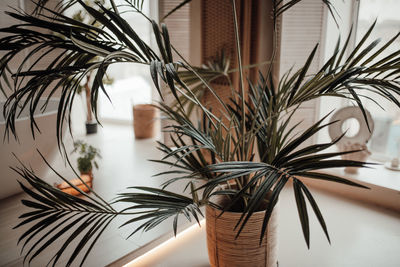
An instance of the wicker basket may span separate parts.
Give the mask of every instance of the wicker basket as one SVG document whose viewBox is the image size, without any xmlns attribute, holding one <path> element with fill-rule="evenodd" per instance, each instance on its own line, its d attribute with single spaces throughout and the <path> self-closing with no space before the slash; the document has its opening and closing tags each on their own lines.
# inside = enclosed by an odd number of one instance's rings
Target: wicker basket
<svg viewBox="0 0 400 267">
<path fill-rule="evenodd" d="M 207 206 L 206 211 L 206 223 L 207 241 L 209 260 L 212 267 L 232 267 L 237 266 L 250 267 L 268 267 L 277 266 L 277 253 L 276 249 L 277 237 L 277 216 L 275 208 L 269 222 L 266 234 L 261 244 L 259 244 L 260 232 L 264 217 L 265 211 L 255 212 L 251 217 L 237 239 L 235 239 L 236 232 L 234 228 L 242 213 L 235 212 L 226 212 L 219 217 L 220 210 Z"/>
<path fill-rule="evenodd" d="M 149 104 L 138 104 L 140 105 L 135 105 L 133 108 L 134 122 L 134 128 L 135 138 L 140 139 L 150 138 L 154 137 L 156 117 L 157 111 L 157 109 L 153 106 Z"/>
</svg>

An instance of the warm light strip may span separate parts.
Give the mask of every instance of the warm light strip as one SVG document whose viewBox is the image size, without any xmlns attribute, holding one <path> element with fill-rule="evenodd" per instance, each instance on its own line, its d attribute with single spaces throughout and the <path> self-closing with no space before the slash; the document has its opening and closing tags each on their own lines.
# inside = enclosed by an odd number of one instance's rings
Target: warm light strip
<svg viewBox="0 0 400 267">
<path fill-rule="evenodd" d="M 159 251 L 162 249 L 172 245 L 176 242 L 177 242 L 185 236 L 190 234 L 190 233 L 194 232 L 199 229 L 199 225 L 197 223 L 178 233 L 176 237 L 173 237 L 164 242 L 142 255 L 136 258 L 130 262 L 122 266 L 125 267 L 134 267 L 136 263 L 140 261 L 145 260 L 149 258 L 154 257 L 157 253 Z M 205 219 L 204 219 L 200 221 L 200 227 L 203 227 L 205 224 Z"/>
</svg>

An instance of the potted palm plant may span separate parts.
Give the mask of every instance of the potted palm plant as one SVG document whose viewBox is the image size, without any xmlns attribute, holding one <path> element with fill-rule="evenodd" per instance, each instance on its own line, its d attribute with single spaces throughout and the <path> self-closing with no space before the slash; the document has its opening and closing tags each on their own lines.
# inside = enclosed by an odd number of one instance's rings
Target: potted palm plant
<svg viewBox="0 0 400 267">
<path fill-rule="evenodd" d="M 360 187 L 364 186 L 338 176 L 327 174 L 320 170 L 342 167 L 364 167 L 368 163 L 341 159 L 342 155 L 358 151 L 329 153 L 324 151 L 338 142 L 340 137 L 331 142 L 303 146 L 307 140 L 333 122 L 325 122 L 325 117 L 293 137 L 298 125 L 290 126 L 290 121 L 301 103 L 324 96 L 343 97 L 354 101 L 365 115 L 361 94 L 366 91 L 378 94 L 400 106 L 396 96 L 400 94 L 399 73 L 400 56 L 398 50 L 377 62 L 373 61 L 395 41 L 398 35 L 379 48 L 377 41 L 370 42 L 368 37 L 373 29 L 373 25 L 349 55 L 345 56 L 348 40 L 342 47 L 339 42 L 333 54 L 317 73 L 309 74 L 308 69 L 318 46 L 311 52 L 306 62 L 299 70 L 285 74 L 279 83 L 272 79 L 272 64 L 265 75 L 260 75 L 256 84 L 249 82 L 249 90 L 245 92 L 243 70 L 241 62 L 235 1 L 232 2 L 238 58 L 239 88 L 234 88 L 230 103 L 223 102 L 218 94 L 196 68 L 192 66 L 182 57 L 180 62 L 172 57 L 172 50 L 179 54 L 170 43 L 167 27 L 147 18 L 152 25 L 159 53 L 150 48 L 124 19 L 117 5 L 111 0 L 111 9 L 99 4 L 97 10 L 79 0 L 75 1 L 103 27 L 94 27 L 69 18 L 59 10 L 49 10 L 41 0 L 35 14 L 7 13 L 24 24 L 1 29 L 7 36 L 0 39 L 0 49 L 7 52 L 1 61 L 0 72 L 5 73 L 9 62 L 21 51 L 41 43 L 44 49 L 54 48 L 60 50 L 60 58 L 50 60 L 49 68 L 16 72 L 13 79 L 27 79 L 26 85 L 16 88 L 8 98 L 4 111 L 8 131 L 16 136 L 14 124 L 18 116 L 15 111 L 19 105 L 31 105 L 30 113 L 35 111 L 37 100 L 46 91 L 59 91 L 61 95 L 57 128 L 62 128 L 78 86 L 71 78 L 81 79 L 90 71 L 96 71 L 91 100 L 93 107 L 104 88 L 101 80 L 110 64 L 126 62 L 148 65 L 156 88 L 163 100 L 160 82 L 165 84 L 178 104 L 174 109 L 162 101 L 158 107 L 173 123 L 165 129 L 175 147 L 169 147 L 160 141 L 157 145 L 165 155 L 163 159 L 153 161 L 173 167 L 169 172 L 159 174 L 173 176 L 159 188 L 135 187 L 119 195 L 112 204 L 96 194 L 84 194 L 85 198 L 66 197 L 62 192 L 48 185 L 27 167 L 16 168 L 20 175 L 38 191 L 23 188 L 34 199 L 23 203 L 35 211 L 21 215 L 28 219 L 19 224 L 41 223 L 40 230 L 29 229 L 24 234 L 28 244 L 34 235 L 44 233 L 45 245 L 34 243 L 24 258 L 31 260 L 62 235 L 70 233 L 68 238 L 51 260 L 54 266 L 68 247 L 75 246 L 67 264 L 73 263 L 79 253 L 85 249 L 82 265 L 101 234 L 114 218 L 120 215 L 131 217 L 122 225 L 127 226 L 141 222 L 132 232 L 149 231 L 166 219 L 173 217 L 173 229 L 176 234 L 179 216 L 198 221 L 203 214 L 200 208 L 206 205 L 206 220 L 222 228 L 216 230 L 207 223 L 208 238 L 211 265 L 216 266 L 215 258 L 223 259 L 226 266 L 240 258 L 242 266 L 270 266 L 275 259 L 264 259 L 269 238 L 273 238 L 271 223 L 274 219 L 273 210 L 285 185 L 292 184 L 305 241 L 309 247 L 308 201 L 329 242 L 328 230 L 318 205 L 302 179 L 318 179 Z M 227 120 L 223 120 L 207 108 L 179 75 L 179 70 L 192 73 L 222 106 L 220 111 Z M 272 1 L 274 25 L 283 13 L 300 1 Z M 199 109 L 199 120 L 190 118 L 181 97 Z M 94 211 L 99 215 L 76 218 L 72 223 L 79 226 L 67 232 L 68 226 L 65 219 L 80 214 L 92 215 Z M 186 193 L 170 192 L 167 187 L 176 182 L 186 183 Z M 126 1 L 123 6 L 141 14 L 141 1 Z M 212 246 L 216 243 L 220 246 L 237 241 L 241 246 L 215 251 Z M 127 203 L 128 207 L 121 210 L 115 208 L 114 203 Z M 70 242 L 79 236 L 83 237 L 76 246 Z M 50 30 L 51 34 L 43 34 L 38 29 Z M 71 7 L 67 4 L 61 6 L 61 10 Z M 32 130 L 36 127 L 32 116 Z M 64 211 L 62 218 L 56 215 Z M 329 1 L 322 1 L 331 7 Z M 59 143 L 63 142 L 59 133 Z M 53 231 L 47 233 L 49 226 Z"/>
</svg>

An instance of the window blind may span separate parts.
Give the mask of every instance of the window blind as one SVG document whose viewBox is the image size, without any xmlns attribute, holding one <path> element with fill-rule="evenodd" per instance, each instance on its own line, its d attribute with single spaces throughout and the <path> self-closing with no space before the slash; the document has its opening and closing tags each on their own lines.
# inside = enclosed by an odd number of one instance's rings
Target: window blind
<svg viewBox="0 0 400 267">
<path fill-rule="evenodd" d="M 308 73 L 316 73 L 320 66 L 320 62 L 323 55 L 321 40 L 323 40 L 324 18 L 325 20 L 324 9 L 324 5 L 322 1 L 310 0 L 304 0 L 293 7 L 283 14 L 282 23 L 280 47 L 280 64 L 279 73 L 281 77 L 293 67 L 293 73 L 302 67 L 316 44 L 320 43 L 318 50 L 310 67 Z M 292 124 L 303 121 L 299 126 L 298 131 L 307 128 L 315 122 L 318 118 L 318 100 L 305 102 L 295 114 L 293 119 Z M 310 143 L 316 140 L 315 138 L 308 141 Z"/>
</svg>

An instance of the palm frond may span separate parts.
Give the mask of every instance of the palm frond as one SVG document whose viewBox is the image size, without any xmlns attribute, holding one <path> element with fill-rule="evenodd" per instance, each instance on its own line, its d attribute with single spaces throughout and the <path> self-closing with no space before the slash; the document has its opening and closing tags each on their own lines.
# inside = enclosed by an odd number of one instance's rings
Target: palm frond
<svg viewBox="0 0 400 267">
<path fill-rule="evenodd" d="M 69 195 L 51 186 L 35 175 L 33 171 L 24 166 L 13 169 L 34 189 L 27 188 L 24 184 L 20 182 L 22 188 L 33 200 L 22 200 L 23 204 L 31 209 L 30 211 L 25 213 L 19 217 L 23 220 L 14 228 L 31 225 L 19 238 L 18 243 L 23 242 L 21 253 L 24 252 L 24 261 L 30 263 L 38 256 L 50 246 L 56 246 L 56 241 L 61 238 L 65 238 L 65 242 L 58 248 L 56 253 L 52 257 L 49 262 L 53 267 L 57 264 L 60 258 L 65 252 L 68 247 L 73 249 L 66 266 L 70 266 L 73 263 L 80 252 L 86 251 L 80 265 L 81 267 L 101 234 L 117 215 L 116 211 L 98 201 L 88 200 Z M 72 184 L 70 184 L 75 190 L 82 191 Z"/>
<path fill-rule="evenodd" d="M 51 186 L 35 175 L 33 171 L 23 166 L 14 169 L 33 189 L 29 188 L 20 182 L 22 188 L 32 200 L 22 200 L 23 204 L 31 209 L 19 217 L 24 220 L 14 227 L 30 226 L 19 238 L 18 243 L 23 242 L 21 253 L 25 253 L 24 260 L 31 264 L 33 260 L 49 247 L 57 246 L 59 238 L 64 241 L 51 258 L 49 264 L 56 266 L 62 256 L 71 251 L 66 265 L 69 266 L 75 262 L 77 257 L 80 253 L 85 253 L 80 263 L 81 267 L 101 235 L 113 220 L 118 216 L 128 216 L 133 218 L 126 221 L 121 227 L 145 220 L 145 222 L 135 228 L 129 237 L 140 230 L 148 231 L 170 217 L 174 218 L 172 225 L 175 235 L 177 231 L 178 216 L 182 215 L 191 222 L 193 217 L 197 223 L 203 215 L 198 206 L 205 204 L 200 202 L 199 198 L 191 198 L 161 189 L 142 187 L 136 187 L 130 188 L 142 191 L 138 193 L 121 193 L 113 203 L 130 203 L 129 206 L 117 211 L 108 203 L 103 203 L 92 196 L 87 194 L 57 173 L 56 174 L 76 190 L 87 198 L 81 198 L 67 194 L 60 190 Z M 197 194 L 192 187 L 192 197 Z"/>
<path fill-rule="evenodd" d="M 135 204 L 122 210 L 122 212 L 131 211 L 135 212 L 138 216 L 128 220 L 120 226 L 120 227 L 132 224 L 136 222 L 145 220 L 145 222 L 134 228 L 136 228 L 128 237 L 128 238 L 140 230 L 149 231 L 167 219 L 173 217 L 173 227 L 174 233 L 176 236 L 179 216 L 183 215 L 188 221 L 192 221 L 192 216 L 198 224 L 200 224 L 199 215 L 203 216 L 198 204 L 191 198 L 161 189 L 146 187 L 132 187 L 128 188 L 143 191 L 139 193 L 120 193 L 114 203 L 123 202 Z"/>
<path fill-rule="evenodd" d="M 0 50 L 7 51 L 0 63 L 0 73 L 3 77 L 8 69 L 8 65 L 21 51 L 31 50 L 19 69 L 13 75 L 15 88 L 8 98 L 3 112 L 6 119 L 7 134 L 13 134 L 16 138 L 15 121 L 23 108 L 28 107 L 32 113 L 36 110 L 40 98 L 45 95 L 51 98 L 58 90 L 61 96 L 58 111 L 57 123 L 58 139 L 62 138 L 61 134 L 65 118 L 69 118 L 69 111 L 81 81 L 90 71 L 95 71 L 95 78 L 91 91 L 91 102 L 92 110 L 97 120 L 97 102 L 100 91 L 108 96 L 103 83 L 103 78 L 109 65 L 122 62 L 151 65 L 151 72 L 155 81 L 162 72 L 161 78 L 172 86 L 171 90 L 175 91 L 172 81 L 176 75 L 174 65 L 167 65 L 173 61 L 172 57 L 167 28 L 162 25 L 162 34 L 153 21 L 154 34 L 159 42 L 159 49 L 164 57 L 163 63 L 156 54 L 138 35 L 122 17 L 113 9 L 107 9 L 100 5 L 98 10 L 79 0 L 78 2 L 81 6 L 102 27 L 95 27 L 67 17 L 44 6 L 39 7 L 43 10 L 48 12 L 53 16 L 49 16 L 41 12 L 32 15 L 20 12 L 10 12 L 6 14 L 23 22 L 25 26 L 17 25 L 1 29 L 0 31 L 9 35 L 0 41 Z M 38 129 L 34 117 L 31 115 L 31 128 L 32 134 Z M 46 60 L 51 60 L 47 68 L 38 68 L 38 64 Z M 35 59 L 32 64 L 28 65 L 30 58 Z M 157 65 L 157 72 L 154 77 L 154 66 Z M 45 111 L 46 104 L 40 108 Z M 23 70 L 26 65 L 28 70 Z M 58 54 L 55 58 L 53 53 Z"/>
<path fill-rule="evenodd" d="M 261 231 L 260 240 L 264 237 L 265 231 L 274 206 L 281 191 L 289 179 L 292 179 L 299 216 L 307 246 L 309 247 L 309 227 L 308 216 L 305 204 L 304 194 L 312 206 L 323 229 L 329 241 L 329 237 L 326 226 L 318 207 L 313 199 L 311 194 L 307 188 L 298 178 L 302 177 L 325 180 L 363 188 L 367 187 L 344 178 L 324 173 L 315 172 L 319 170 L 346 167 L 365 167 L 373 164 L 357 161 L 336 159 L 337 157 L 358 151 L 313 154 L 322 151 L 337 143 L 341 137 L 328 143 L 322 144 L 315 144 L 307 146 L 299 150 L 296 149 L 310 138 L 309 137 L 331 124 L 330 123 L 322 125 L 324 118 L 311 126 L 300 135 L 287 144 L 274 156 L 274 160 L 270 163 L 256 162 L 223 162 L 210 165 L 202 172 L 207 173 L 215 173 L 216 177 L 211 179 L 207 182 L 198 188 L 204 189 L 207 194 L 211 195 L 218 185 L 225 183 L 238 184 L 238 178 L 244 176 L 249 178 L 248 182 L 238 190 L 230 193 L 231 197 L 230 204 L 223 208 L 223 212 L 228 210 L 237 203 L 243 199 L 247 199 L 242 215 L 237 224 L 237 235 L 239 235 L 253 213 L 263 207 L 266 213 Z M 251 192 L 250 196 L 245 193 Z M 264 202 L 269 201 L 267 206 Z"/>
<path fill-rule="evenodd" d="M 302 0 L 292 0 L 288 1 L 280 0 L 273 0 L 274 11 L 273 13 L 274 17 L 274 21 L 285 12 L 292 8 L 296 5 L 302 2 Z M 330 0 L 322 0 L 323 4 L 327 6 L 329 12 L 332 16 L 336 24 L 337 25 L 338 25 L 337 20 L 338 13 L 335 8 L 332 4 Z"/>
<path fill-rule="evenodd" d="M 191 2 L 191 0 L 184 0 L 172 9 L 165 15 L 161 18 L 161 21 L 163 21 L 168 17 L 174 13 L 185 5 Z"/>
</svg>

